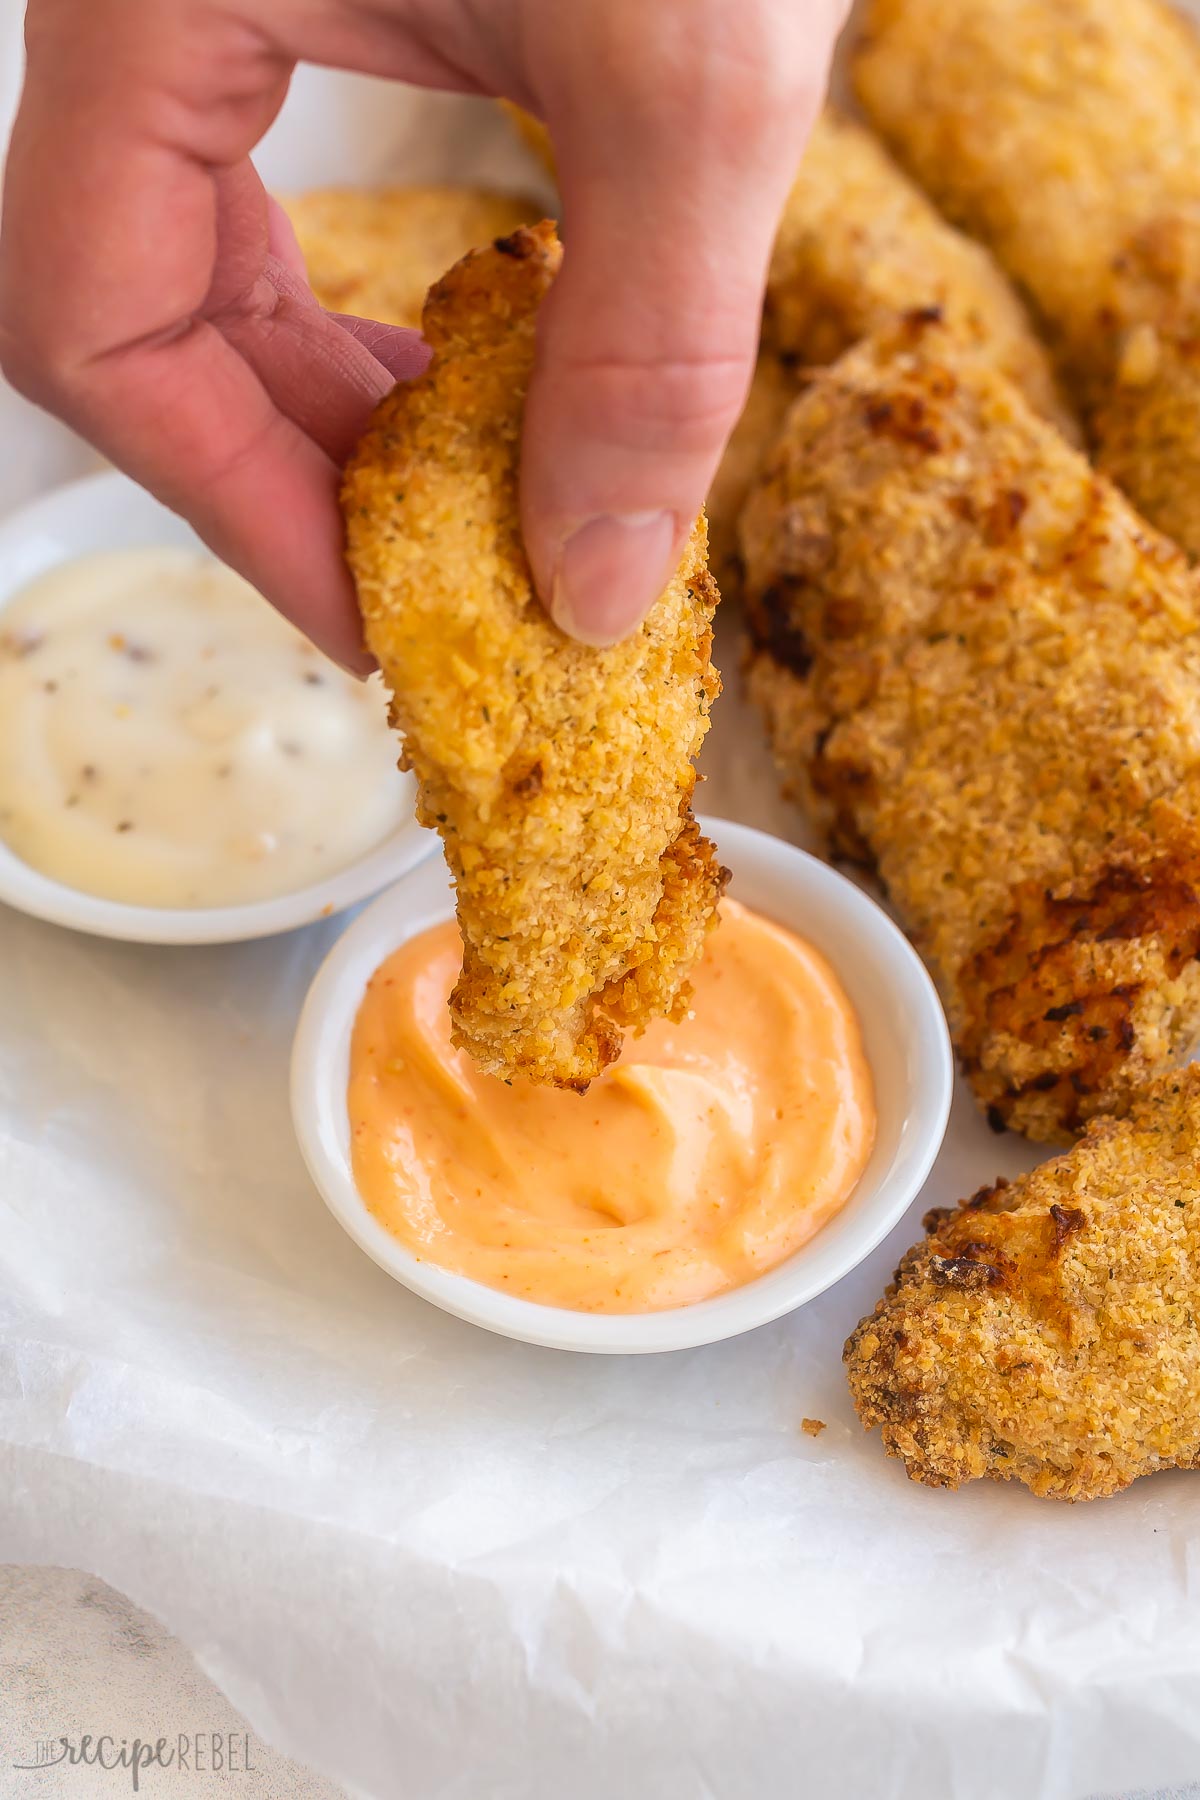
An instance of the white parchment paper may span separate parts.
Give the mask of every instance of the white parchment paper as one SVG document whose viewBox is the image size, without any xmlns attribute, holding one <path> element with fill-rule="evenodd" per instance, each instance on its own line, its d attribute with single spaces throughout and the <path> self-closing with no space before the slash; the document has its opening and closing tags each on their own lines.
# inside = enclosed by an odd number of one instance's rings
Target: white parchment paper
<svg viewBox="0 0 1200 1800">
<path fill-rule="evenodd" d="M 914 1215 L 852 1278 L 789 1320 L 706 1351 L 623 1360 L 548 1353 L 495 1339 L 442 1315 L 397 1287 L 343 1236 L 310 1186 L 291 1138 L 285 1084 L 290 1035 L 303 992 L 339 921 L 257 946 L 176 951 L 94 942 L 0 909 L 0 1561 L 53 1561 L 92 1570 L 151 1610 L 185 1641 L 263 1735 L 375 1800 L 612 1800 L 766 1800 L 789 1795 L 874 1800 L 1069 1800 L 1181 1782 L 1200 1775 L 1200 1559 L 1196 1477 L 1160 1475 L 1114 1501 L 1071 1510 L 989 1484 L 953 1496 L 915 1488 L 855 1423 L 840 1365 L 840 1345 L 915 1234 L 920 1211 L 1032 1162 L 1031 1151 L 991 1136 L 961 1095 L 944 1155 Z M 303 75 L 262 161 L 278 186 L 392 174 L 534 176 L 484 111 L 341 77 Z M 704 806 L 799 838 L 799 820 L 775 800 L 756 721 L 741 708 L 729 631 Z M 0 410 L 8 504 L 28 470 L 68 473 L 79 451 L 6 397 Z M 799 1430 L 804 1416 L 828 1422 L 816 1441 Z"/>
</svg>

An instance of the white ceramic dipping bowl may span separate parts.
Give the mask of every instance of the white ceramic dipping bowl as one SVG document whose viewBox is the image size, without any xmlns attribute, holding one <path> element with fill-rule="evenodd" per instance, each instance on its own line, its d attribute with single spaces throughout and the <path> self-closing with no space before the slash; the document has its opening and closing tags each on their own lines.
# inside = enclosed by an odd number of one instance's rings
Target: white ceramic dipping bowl
<svg viewBox="0 0 1200 1800">
<path fill-rule="evenodd" d="M 374 1261 L 405 1286 L 452 1314 L 503 1335 L 543 1346 L 600 1353 L 640 1353 L 682 1349 L 723 1339 L 771 1321 L 812 1299 L 855 1267 L 899 1220 L 926 1180 L 945 1131 L 952 1090 L 952 1059 L 946 1023 L 931 981 L 907 940 L 874 901 L 828 865 L 771 836 L 721 820 L 701 822 L 733 873 L 732 896 L 809 940 L 833 965 L 858 1014 L 876 1093 L 877 1133 L 873 1154 L 849 1202 L 814 1238 L 786 1261 L 754 1282 L 689 1307 L 632 1315 L 583 1313 L 522 1300 L 416 1258 L 372 1216 L 352 1180 L 347 1099 L 351 1030 L 369 977 L 400 943 L 453 914 L 451 888 L 441 857 L 424 862 L 363 912 L 336 943 L 312 984 L 296 1031 L 290 1091 L 295 1131 L 311 1176 L 334 1216 Z"/>
<path fill-rule="evenodd" d="M 281 896 L 238 905 L 190 909 L 138 906 L 90 895 L 51 879 L 26 864 L 0 841 L 0 900 L 44 920 L 96 935 L 138 942 L 180 945 L 241 941 L 277 934 L 344 910 L 398 879 L 436 848 L 437 840 L 407 812 L 401 824 L 375 849 L 325 879 Z M 0 629 L 5 609 L 30 583 L 62 562 L 97 551 L 176 546 L 205 551 L 190 527 L 121 473 L 105 472 L 63 486 L 0 521 Z"/>
</svg>

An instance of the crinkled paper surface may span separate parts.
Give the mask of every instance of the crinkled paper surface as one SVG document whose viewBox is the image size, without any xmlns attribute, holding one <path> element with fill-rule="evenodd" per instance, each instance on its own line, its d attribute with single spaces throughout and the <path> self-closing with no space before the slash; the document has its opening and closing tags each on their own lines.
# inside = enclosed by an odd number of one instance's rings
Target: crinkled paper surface
<svg viewBox="0 0 1200 1800">
<path fill-rule="evenodd" d="M 953 1496 L 914 1487 L 855 1423 L 839 1361 L 843 1337 L 880 1292 L 923 1209 L 1029 1163 L 1032 1153 L 990 1135 L 962 1095 L 936 1175 L 908 1221 L 854 1276 L 797 1315 L 741 1339 L 689 1354 L 621 1360 L 556 1354 L 497 1340 L 440 1314 L 396 1286 L 339 1231 L 304 1174 L 288 1122 L 286 1057 L 299 1003 L 338 921 L 267 944 L 177 951 L 95 942 L 0 911 L 0 1561 L 53 1561 L 92 1570 L 162 1618 L 269 1739 L 378 1800 L 612 1800 L 759 1800 L 789 1794 L 874 1800 L 1066 1800 L 1181 1783 L 1200 1774 L 1200 1559 L 1196 1477 L 1161 1475 L 1111 1502 L 1070 1510 L 989 1484 Z M 531 175 L 486 115 L 456 102 L 428 102 L 344 77 L 303 75 L 262 160 L 276 185 L 405 173 Z M 736 634 L 727 625 L 703 808 L 800 837 L 799 819 L 776 800 L 755 723 L 736 696 Z M 78 465 L 78 448 L 1 395 L 5 503 Z M 801 1433 L 804 1416 L 828 1422 L 816 1440 Z"/>
</svg>

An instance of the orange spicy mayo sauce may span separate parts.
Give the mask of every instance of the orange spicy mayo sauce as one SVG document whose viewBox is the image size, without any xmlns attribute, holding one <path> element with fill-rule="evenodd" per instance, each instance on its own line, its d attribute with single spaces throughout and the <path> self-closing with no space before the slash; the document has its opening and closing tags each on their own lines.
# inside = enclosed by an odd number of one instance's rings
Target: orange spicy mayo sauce
<svg viewBox="0 0 1200 1800">
<path fill-rule="evenodd" d="M 869 1157 L 874 1135 L 873 1089 L 853 1009 L 828 964 L 801 940 L 738 904 L 727 900 L 694 979 L 693 1011 L 680 1024 L 657 1020 L 584 1095 L 496 1080 L 451 1045 L 447 1001 L 460 967 L 462 943 L 452 921 L 404 943 L 371 977 L 353 1031 L 348 1101 L 355 1180 L 370 1210 L 414 1255 L 524 1299 L 589 1312 L 630 1313 L 681 1307 L 745 1283 L 773 1268 L 811 1238 L 849 1197 Z"/>
</svg>

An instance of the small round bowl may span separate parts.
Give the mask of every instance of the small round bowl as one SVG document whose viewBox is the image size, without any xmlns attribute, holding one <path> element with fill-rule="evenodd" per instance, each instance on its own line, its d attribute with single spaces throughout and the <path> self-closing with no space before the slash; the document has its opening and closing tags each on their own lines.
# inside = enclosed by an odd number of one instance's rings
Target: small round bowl
<svg viewBox="0 0 1200 1800">
<path fill-rule="evenodd" d="M 424 863 L 362 913 L 336 943 L 312 984 L 298 1025 L 292 1057 L 291 1096 L 294 1126 L 309 1173 L 336 1219 L 377 1264 L 414 1292 L 464 1320 L 539 1346 L 600 1353 L 640 1353 L 682 1349 L 720 1340 L 771 1321 L 814 1298 L 856 1266 L 896 1224 L 925 1182 L 945 1132 L 952 1091 L 952 1057 L 944 1015 L 930 979 L 907 940 L 871 898 L 826 864 L 771 836 L 721 820 L 704 820 L 702 825 L 733 872 L 732 895 L 808 940 L 830 961 L 856 1009 L 875 1086 L 878 1131 L 872 1156 L 850 1200 L 811 1241 L 767 1275 L 714 1298 L 675 1310 L 629 1315 L 582 1313 L 521 1300 L 415 1257 L 373 1217 L 358 1192 L 351 1171 L 347 1094 L 351 1029 L 369 977 L 397 945 L 453 914 L 451 887 L 441 858 Z"/>
<path fill-rule="evenodd" d="M 239 905 L 189 909 L 140 906 L 94 896 L 55 881 L 29 866 L 0 841 L 0 901 L 50 922 L 100 936 L 137 942 L 179 945 L 243 941 L 277 934 L 345 910 L 406 874 L 435 848 L 438 840 L 410 815 L 374 850 L 321 881 L 279 896 Z M 121 473 L 105 472 L 62 486 L 0 521 L 0 626 L 4 608 L 34 580 L 62 562 L 96 551 L 171 546 L 205 550 L 189 526 Z"/>
</svg>

